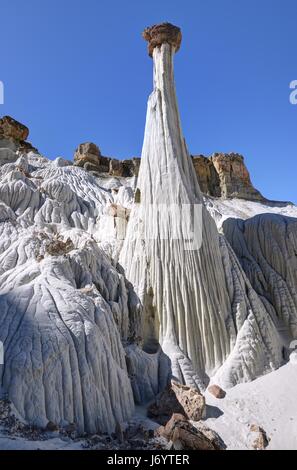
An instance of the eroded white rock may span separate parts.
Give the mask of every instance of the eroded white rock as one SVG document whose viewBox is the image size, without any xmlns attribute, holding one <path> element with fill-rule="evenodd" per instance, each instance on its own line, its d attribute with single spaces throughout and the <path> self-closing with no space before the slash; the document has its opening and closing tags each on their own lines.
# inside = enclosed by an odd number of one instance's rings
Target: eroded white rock
<svg viewBox="0 0 297 470">
<path fill-rule="evenodd" d="M 29 422 L 44 426 L 50 421 L 58 424 L 75 422 L 80 432 L 113 431 L 117 423 L 127 420 L 134 412 L 134 401 L 131 384 L 126 365 L 126 355 L 122 342 L 127 342 L 130 333 L 129 304 L 133 289 L 127 287 L 125 279 L 99 245 L 101 219 L 108 219 L 103 214 L 105 205 L 113 201 L 111 193 L 100 186 L 91 175 L 78 168 L 57 165 L 37 155 L 19 157 L 16 162 L 1 166 L 0 187 L 0 339 L 4 345 L 4 364 L 1 368 L 1 393 L 10 399 L 20 414 Z M 112 240 L 115 236 L 115 228 L 107 235 Z M 99 235 L 96 243 L 94 234 Z"/>
<path fill-rule="evenodd" d="M 204 204 L 182 134 L 173 80 L 173 48 L 169 43 L 153 49 L 154 71 L 154 90 L 148 102 L 145 134 L 137 189 L 139 201 L 132 210 L 128 227 L 128 232 L 119 261 L 125 268 L 127 278 L 132 282 L 143 304 L 143 325 L 144 349 L 152 353 L 160 342 L 164 352 L 170 357 L 174 377 L 188 385 L 204 387 L 208 377 L 217 373 L 218 381 L 226 388 L 240 382 L 250 380 L 282 364 L 282 342 L 269 313 L 250 285 L 230 246 L 224 242 L 220 244 L 218 233 L 213 220 L 203 206 L 200 220 L 202 235 L 202 247 L 197 250 L 185 250 L 186 241 L 189 236 L 180 221 L 170 213 L 169 206 L 198 205 Z M 166 217 L 157 210 L 151 210 L 152 206 L 161 204 L 168 206 Z M 152 232 L 155 236 L 150 238 L 138 234 Z M 177 234 L 176 239 L 172 239 L 172 233 Z"/>
</svg>

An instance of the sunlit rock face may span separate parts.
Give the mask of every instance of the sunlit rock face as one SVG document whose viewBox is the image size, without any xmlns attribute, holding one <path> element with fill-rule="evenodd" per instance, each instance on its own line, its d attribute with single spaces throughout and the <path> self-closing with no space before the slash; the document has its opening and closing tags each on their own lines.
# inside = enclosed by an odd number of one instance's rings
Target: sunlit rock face
<svg viewBox="0 0 297 470">
<path fill-rule="evenodd" d="M 4 117 L 0 119 L 0 134 L 1 138 L 6 137 L 4 138 L 9 138 L 13 139 L 17 141 L 25 141 L 27 138 L 29 134 L 29 129 L 24 125 L 9 116 L 4 116 Z"/>
<path fill-rule="evenodd" d="M 3 116 L 0 120 L 0 164 L 6 163 L 1 155 L 2 151 L 1 149 L 20 150 L 24 153 L 32 151 L 37 151 L 37 149 L 32 146 L 31 143 L 27 142 L 27 139 L 29 135 L 29 129 L 25 125 L 21 123 L 9 116 Z"/>
<path fill-rule="evenodd" d="M 227 387 L 242 381 L 250 380 L 282 363 L 281 342 L 274 324 L 267 310 L 252 288 L 229 244 L 218 233 L 213 220 L 203 205 L 203 200 L 191 159 L 188 153 L 182 133 L 175 91 L 173 73 L 173 57 L 176 44 L 165 35 L 162 41 L 152 42 L 156 26 L 143 36 L 150 41 L 149 53 L 152 54 L 154 65 L 154 89 L 148 100 L 145 134 L 137 190 L 137 203 L 132 210 L 128 226 L 128 231 L 119 262 L 124 266 L 127 278 L 132 282 L 143 304 L 143 331 L 145 352 L 154 352 L 160 344 L 164 352 L 170 357 L 173 376 L 188 385 L 204 387 L 209 378 L 216 374 L 221 384 Z M 186 249 L 189 233 L 184 227 L 185 218 L 181 219 L 170 210 L 172 206 L 180 208 L 183 214 L 189 205 L 201 208 L 199 227 L 203 239 L 200 249 Z M 167 212 L 157 210 L 159 205 L 167 207 Z"/>
<path fill-rule="evenodd" d="M 245 165 L 243 156 L 236 153 L 215 153 L 209 158 L 202 155 L 193 156 L 192 160 L 201 191 L 210 196 L 226 198 L 239 198 L 249 200 L 262 201 L 266 200 L 261 194 L 252 184 L 249 173 Z"/>
</svg>

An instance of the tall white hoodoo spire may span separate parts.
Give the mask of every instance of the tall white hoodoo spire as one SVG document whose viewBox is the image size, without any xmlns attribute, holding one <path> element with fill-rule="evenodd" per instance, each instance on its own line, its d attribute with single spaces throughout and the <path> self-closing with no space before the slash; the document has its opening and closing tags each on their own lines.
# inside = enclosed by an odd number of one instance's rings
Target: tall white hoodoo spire
<svg viewBox="0 0 297 470">
<path fill-rule="evenodd" d="M 277 331 L 264 306 L 250 286 L 232 251 L 223 238 L 221 241 L 213 220 L 203 205 L 203 200 L 189 154 L 182 133 L 174 83 L 173 57 L 181 42 L 181 29 L 167 23 L 145 29 L 143 36 L 149 43 L 148 49 L 154 64 L 154 89 L 148 101 L 145 131 L 137 190 L 137 200 L 129 221 L 127 235 L 119 261 L 125 268 L 127 277 L 135 286 L 143 306 L 142 319 L 143 346 L 146 351 L 154 352 L 159 344 L 171 360 L 172 373 L 179 380 L 193 386 L 203 386 L 207 379 L 217 373 L 217 379 L 226 387 L 250 379 L 281 364 L 281 346 Z M 185 229 L 187 208 L 193 208 L 201 206 L 198 229 L 202 236 L 201 248 L 186 249 L 190 233 Z"/>
</svg>

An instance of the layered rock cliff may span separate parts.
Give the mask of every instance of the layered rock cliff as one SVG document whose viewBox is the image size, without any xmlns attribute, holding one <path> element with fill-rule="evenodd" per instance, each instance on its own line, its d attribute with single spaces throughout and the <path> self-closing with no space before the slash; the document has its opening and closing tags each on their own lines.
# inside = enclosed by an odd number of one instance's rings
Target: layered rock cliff
<svg viewBox="0 0 297 470">
<path fill-rule="evenodd" d="M 233 197 L 250 200 L 262 201 L 265 199 L 258 190 L 253 187 L 249 173 L 244 163 L 244 159 L 242 155 L 235 153 L 226 154 L 222 153 L 215 153 L 209 158 L 202 155 L 193 156 L 193 163 L 201 191 L 206 194 L 214 197 L 231 198 Z"/>
<path fill-rule="evenodd" d="M 74 154 L 74 165 L 82 167 L 86 170 L 91 171 L 96 175 L 104 173 L 112 176 L 127 177 L 137 176 L 138 174 L 140 163 L 140 159 L 136 157 L 131 159 L 121 160 L 103 156 L 97 145 L 91 142 L 87 142 L 79 145 Z"/>
</svg>

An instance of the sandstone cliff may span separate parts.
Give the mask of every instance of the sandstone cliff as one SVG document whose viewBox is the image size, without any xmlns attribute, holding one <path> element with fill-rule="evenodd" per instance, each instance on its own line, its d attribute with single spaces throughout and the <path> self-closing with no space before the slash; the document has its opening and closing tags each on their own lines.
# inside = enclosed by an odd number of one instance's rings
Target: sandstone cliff
<svg viewBox="0 0 297 470">
<path fill-rule="evenodd" d="M 244 163 L 244 157 L 236 153 L 225 154 L 227 153 L 215 153 L 209 158 L 202 155 L 197 155 L 193 156 L 193 163 L 201 191 L 206 194 L 214 197 L 231 198 L 235 197 L 237 198 L 260 201 L 265 199 L 258 190 L 253 187 L 249 173 Z"/>
</svg>

